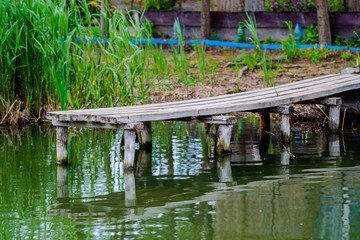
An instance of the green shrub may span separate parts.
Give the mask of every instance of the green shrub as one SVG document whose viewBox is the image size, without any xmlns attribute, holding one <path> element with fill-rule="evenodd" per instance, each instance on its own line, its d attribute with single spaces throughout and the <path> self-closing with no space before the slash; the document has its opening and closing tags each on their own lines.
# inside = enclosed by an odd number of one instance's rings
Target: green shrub
<svg viewBox="0 0 360 240">
<path fill-rule="evenodd" d="M 305 37 L 304 43 L 309 44 L 315 44 L 319 43 L 319 33 L 318 26 L 314 26 L 311 24 L 309 24 L 305 29 L 304 31 Z"/>
</svg>

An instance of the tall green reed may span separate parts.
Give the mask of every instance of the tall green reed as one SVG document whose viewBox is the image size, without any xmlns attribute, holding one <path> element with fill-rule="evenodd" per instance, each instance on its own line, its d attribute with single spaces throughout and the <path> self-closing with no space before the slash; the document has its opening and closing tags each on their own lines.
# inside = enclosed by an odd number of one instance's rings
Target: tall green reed
<svg viewBox="0 0 360 240">
<path fill-rule="evenodd" d="M 91 38 L 99 35 L 99 25 L 92 20 L 101 16 L 99 13 L 91 13 L 85 1 L 63 0 L 54 1 L 50 0 L 1 0 L 0 19 L 2 23 L 0 27 L 0 118 L 4 117 L 12 103 L 16 101 L 23 103 L 22 109 L 28 109 L 34 117 L 42 108 L 55 109 L 69 109 L 88 107 L 106 107 L 132 104 L 140 99 L 147 101 L 155 79 L 167 77 L 170 71 L 163 50 L 150 44 L 144 45 L 133 43 L 131 39 L 150 39 L 152 30 L 148 28 L 147 20 L 140 13 L 140 22 L 132 19 L 133 12 L 122 13 L 115 10 L 107 21 L 110 43 L 92 42 Z M 81 41 L 74 41 L 77 37 Z M 85 37 L 89 41 L 82 41 Z M 132 28 L 134 35 L 130 34 Z"/>
</svg>

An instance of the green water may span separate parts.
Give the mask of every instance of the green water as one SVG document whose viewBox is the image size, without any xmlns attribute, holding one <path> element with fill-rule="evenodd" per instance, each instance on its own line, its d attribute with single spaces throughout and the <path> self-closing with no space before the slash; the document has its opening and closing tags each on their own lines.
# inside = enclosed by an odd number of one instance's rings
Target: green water
<svg viewBox="0 0 360 240">
<path fill-rule="evenodd" d="M 121 131 L 78 129 L 69 133 L 70 167 L 56 166 L 55 137 L 54 129 L 47 127 L 30 127 L 26 129 L 1 129 L 0 137 L 0 239 L 360 239 L 360 138 L 358 132 L 348 130 L 341 136 L 293 130 L 294 139 L 286 152 L 277 140 L 277 135 L 271 137 L 271 142 L 259 147 L 258 121 L 244 119 L 234 128 L 233 155 L 215 159 L 209 154 L 211 147 L 201 124 L 159 123 L 153 125 L 153 151 L 137 151 L 137 158 L 141 161 L 135 172 L 124 172 L 122 168 L 120 141 Z M 296 159 L 289 157 L 289 152 L 295 155 Z"/>
</svg>

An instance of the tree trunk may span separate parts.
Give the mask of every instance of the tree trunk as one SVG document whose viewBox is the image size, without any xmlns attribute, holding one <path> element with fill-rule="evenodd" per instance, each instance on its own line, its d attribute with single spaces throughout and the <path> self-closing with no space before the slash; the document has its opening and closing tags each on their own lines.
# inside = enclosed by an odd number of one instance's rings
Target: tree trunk
<svg viewBox="0 0 360 240">
<path fill-rule="evenodd" d="M 100 17 L 100 24 L 102 35 L 104 38 L 108 36 L 107 35 L 108 33 L 106 24 L 107 20 L 107 0 L 101 0 L 101 15 L 105 17 Z"/>
<path fill-rule="evenodd" d="M 329 9 L 328 0 L 317 0 L 317 6 L 318 4 L 317 13 L 317 21 L 319 29 L 319 40 L 320 44 L 327 45 L 331 45 L 332 43 L 331 33 L 330 22 Z"/>
<path fill-rule="evenodd" d="M 204 39 L 208 39 L 210 36 L 210 0 L 201 0 L 201 38 Z"/>
<path fill-rule="evenodd" d="M 350 11 L 353 12 L 360 12 L 360 1 L 358 0 L 348 0 L 347 3 L 347 5 Z"/>
</svg>

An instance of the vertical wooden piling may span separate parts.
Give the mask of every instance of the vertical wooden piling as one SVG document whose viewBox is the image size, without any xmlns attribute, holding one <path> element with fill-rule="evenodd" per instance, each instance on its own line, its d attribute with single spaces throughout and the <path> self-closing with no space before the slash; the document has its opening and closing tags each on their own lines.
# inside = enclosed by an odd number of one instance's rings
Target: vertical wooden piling
<svg viewBox="0 0 360 240">
<path fill-rule="evenodd" d="M 259 112 L 260 122 L 260 130 L 267 131 L 271 130 L 270 129 L 270 115 L 269 111 L 261 111 L 263 112 Z"/>
<path fill-rule="evenodd" d="M 152 137 L 151 126 L 151 122 L 144 122 L 144 129 L 140 130 L 137 130 L 137 135 L 139 142 L 140 148 L 143 149 L 151 149 L 152 147 Z"/>
<path fill-rule="evenodd" d="M 66 127 L 56 127 L 56 137 L 57 139 L 56 143 L 57 159 L 57 163 L 60 164 L 66 164 L 68 161 L 67 140 L 68 142 L 68 128 Z"/>
<path fill-rule="evenodd" d="M 281 114 L 281 137 L 283 142 L 289 142 L 290 140 L 290 118 L 288 114 Z"/>
<path fill-rule="evenodd" d="M 334 133 L 338 131 L 340 122 L 340 105 L 330 105 L 329 108 L 329 130 Z"/>
<path fill-rule="evenodd" d="M 126 169 L 134 169 L 135 167 L 135 140 L 136 136 L 135 131 L 129 130 L 124 130 L 124 139 L 125 143 L 124 152 L 123 167 Z"/>
<path fill-rule="evenodd" d="M 275 109 L 275 112 L 279 113 L 279 114 L 281 118 L 281 130 L 280 128 L 281 134 L 281 138 L 283 142 L 289 142 L 290 140 L 291 131 L 290 130 L 290 113 L 291 115 L 294 111 L 294 108 L 291 106 L 284 105 L 286 106 L 280 106 Z"/>
<path fill-rule="evenodd" d="M 233 125 L 219 125 L 217 131 L 216 142 L 215 147 L 215 151 L 217 155 L 220 155 L 227 152 L 231 152 L 231 147 L 230 145 L 231 141 L 231 137 Z"/>
</svg>

